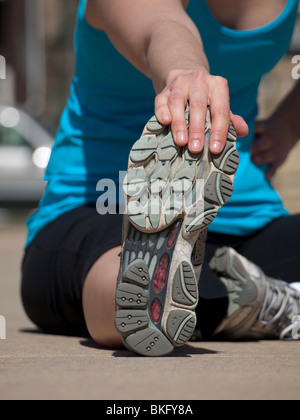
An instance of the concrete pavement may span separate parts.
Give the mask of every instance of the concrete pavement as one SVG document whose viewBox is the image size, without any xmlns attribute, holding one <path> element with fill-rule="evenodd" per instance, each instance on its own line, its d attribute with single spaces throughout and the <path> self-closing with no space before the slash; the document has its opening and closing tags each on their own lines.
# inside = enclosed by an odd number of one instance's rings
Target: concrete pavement
<svg viewBox="0 0 300 420">
<path fill-rule="evenodd" d="M 0 229 L 0 315 L 5 316 L 7 324 L 6 340 L 0 340 L 0 400 L 33 399 L 37 400 L 52 399 L 89 399 L 112 400 L 118 399 L 131 400 L 151 400 L 254 399 L 300 399 L 300 342 L 248 342 L 232 343 L 206 342 L 192 344 L 179 349 L 170 357 L 154 359 L 137 357 L 124 350 L 109 350 L 99 348 L 89 341 L 81 338 L 53 336 L 40 334 L 25 316 L 19 298 L 19 274 L 25 231 L 22 226 Z"/>
</svg>

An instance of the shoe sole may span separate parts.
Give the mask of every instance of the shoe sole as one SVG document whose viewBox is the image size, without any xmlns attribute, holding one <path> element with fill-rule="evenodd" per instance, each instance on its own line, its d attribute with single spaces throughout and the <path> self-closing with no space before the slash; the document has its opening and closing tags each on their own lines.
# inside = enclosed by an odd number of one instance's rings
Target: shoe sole
<svg viewBox="0 0 300 420">
<path fill-rule="evenodd" d="M 211 127 L 211 116 L 208 108 L 206 126 L 206 144 L 203 152 L 198 155 L 191 154 L 186 147 L 181 149 L 174 142 L 170 128 L 160 125 L 154 116 L 148 123 L 141 137 L 134 145 L 130 154 L 128 172 L 124 182 L 124 190 L 128 208 L 128 212 L 124 219 L 121 265 L 116 295 L 116 307 L 115 326 L 122 336 L 127 348 L 141 355 L 148 356 L 163 356 L 171 353 L 175 348 L 188 342 L 194 331 L 196 324 L 195 310 L 198 303 L 198 284 L 192 262 L 192 258 L 195 245 L 198 239 L 198 248 L 203 251 L 203 247 L 199 246 L 199 235 L 205 240 L 207 227 L 213 221 L 221 207 L 228 201 L 232 194 L 234 176 L 238 167 L 239 159 L 236 147 L 236 133 L 231 123 L 225 148 L 221 155 L 210 155 L 209 142 Z M 187 110 L 186 114 L 187 126 L 189 125 L 189 114 Z M 204 254 L 199 261 L 203 262 Z"/>
</svg>

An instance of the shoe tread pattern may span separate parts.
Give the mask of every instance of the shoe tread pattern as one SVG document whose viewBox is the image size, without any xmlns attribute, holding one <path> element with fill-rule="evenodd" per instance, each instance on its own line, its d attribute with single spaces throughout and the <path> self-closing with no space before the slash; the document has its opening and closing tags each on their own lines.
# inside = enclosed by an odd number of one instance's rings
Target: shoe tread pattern
<svg viewBox="0 0 300 420">
<path fill-rule="evenodd" d="M 197 283 L 192 266 L 185 262 L 181 263 L 173 278 L 168 277 L 168 281 L 161 290 L 155 290 L 155 275 L 161 262 L 166 254 L 171 262 L 177 239 L 183 223 L 179 221 L 166 230 L 158 234 L 145 234 L 130 226 L 126 241 L 123 246 L 123 250 L 121 255 L 122 261 L 115 299 L 117 308 L 115 318 L 115 325 L 122 337 L 127 348 L 140 355 L 154 357 L 169 355 L 176 346 L 186 343 L 192 334 L 191 329 L 196 323 L 196 318 L 194 310 L 198 300 L 198 290 Z M 162 309 L 160 317 L 155 324 L 151 316 L 151 305 L 158 301 Z M 171 294 L 174 298 L 174 302 L 170 303 L 166 298 L 170 283 Z M 162 322 L 165 312 L 167 328 L 165 328 Z M 180 317 L 180 323 L 176 323 Z"/>
<path fill-rule="evenodd" d="M 227 142 L 222 153 L 218 155 L 212 155 L 209 150 L 209 141 L 211 126 L 210 110 L 208 109 L 206 125 L 206 143 L 204 151 L 198 155 L 191 154 L 186 147 L 181 149 L 174 142 L 170 128 L 162 126 L 154 116 L 148 123 L 141 138 L 135 143 L 130 154 L 129 169 L 124 184 L 124 190 L 128 205 L 128 214 L 131 222 L 136 228 L 146 232 L 157 232 L 165 229 L 181 217 L 185 220 L 186 233 L 200 231 L 205 228 L 213 221 L 221 207 L 228 202 L 233 192 L 233 180 L 239 164 L 239 156 L 236 147 L 236 133 L 232 124 L 230 124 Z M 204 179 L 202 191 L 200 184 L 195 181 Z M 188 110 L 186 116 L 188 127 Z"/>
</svg>

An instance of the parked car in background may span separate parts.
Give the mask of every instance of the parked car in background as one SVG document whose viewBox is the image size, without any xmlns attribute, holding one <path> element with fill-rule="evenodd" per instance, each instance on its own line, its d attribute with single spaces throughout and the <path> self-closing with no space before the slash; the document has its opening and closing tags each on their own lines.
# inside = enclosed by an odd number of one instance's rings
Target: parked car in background
<svg viewBox="0 0 300 420">
<path fill-rule="evenodd" d="M 0 106 L 0 205 L 36 204 L 41 198 L 44 192 L 45 186 L 43 179 L 44 172 L 49 160 L 53 143 L 53 136 L 43 127 L 29 115 L 23 111 L 16 108 Z"/>
</svg>

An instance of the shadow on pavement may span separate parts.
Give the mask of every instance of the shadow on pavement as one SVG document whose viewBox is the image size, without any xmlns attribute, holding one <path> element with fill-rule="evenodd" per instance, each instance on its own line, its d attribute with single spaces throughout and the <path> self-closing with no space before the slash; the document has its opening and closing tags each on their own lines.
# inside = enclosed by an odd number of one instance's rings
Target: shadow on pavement
<svg viewBox="0 0 300 420">
<path fill-rule="evenodd" d="M 174 352 L 168 356 L 163 357 L 191 357 L 192 355 L 219 354 L 219 352 L 201 348 L 194 347 L 190 345 L 186 345 L 181 347 L 175 348 Z M 113 351 L 112 356 L 118 358 L 126 358 L 139 357 L 135 353 L 131 352 L 126 349 L 111 349 L 102 347 L 98 345 L 90 338 L 86 338 L 88 339 L 81 340 L 80 343 L 82 346 L 91 348 L 96 349 L 104 349 L 108 350 Z"/>
<path fill-rule="evenodd" d="M 188 345 L 186 345 L 175 349 L 173 353 L 167 356 L 162 357 L 165 358 L 172 358 L 176 357 L 181 358 L 187 358 L 192 356 L 193 355 L 201 355 L 214 354 L 218 354 L 219 352 L 202 348 L 199 348 Z M 113 353 L 113 357 L 123 358 L 138 357 L 136 354 L 132 353 L 125 349 L 123 350 L 117 350 Z"/>
<path fill-rule="evenodd" d="M 118 358 L 123 358 L 139 357 L 135 353 L 131 352 L 126 349 L 121 349 L 105 348 L 98 345 L 92 338 L 81 339 L 80 344 L 82 346 L 95 349 L 104 349 L 108 350 L 113 351 L 112 356 Z M 181 347 L 175 348 L 174 352 L 168 356 L 163 357 L 189 357 L 196 354 L 200 355 L 209 354 L 218 354 L 219 352 L 206 349 L 202 348 L 194 347 L 191 345 L 186 345 Z"/>
<path fill-rule="evenodd" d="M 37 328 L 24 328 L 19 330 L 19 332 L 27 334 L 48 335 L 63 336 L 68 337 L 66 336 L 78 337 L 80 345 L 87 348 L 99 350 L 105 350 L 113 352 L 111 356 L 118 358 L 125 358 L 140 357 L 135 354 L 125 349 L 121 349 L 107 348 L 99 346 L 94 340 L 89 337 L 79 337 L 78 335 L 68 334 L 59 334 L 57 333 L 53 334 L 49 333 Z M 218 354 L 221 352 L 210 350 L 205 348 L 195 347 L 192 345 L 184 345 L 184 346 L 176 348 L 173 353 L 167 356 L 164 356 L 164 358 L 172 358 L 176 357 L 181 358 L 185 358 L 192 357 L 192 355 L 201 355 Z"/>
</svg>

